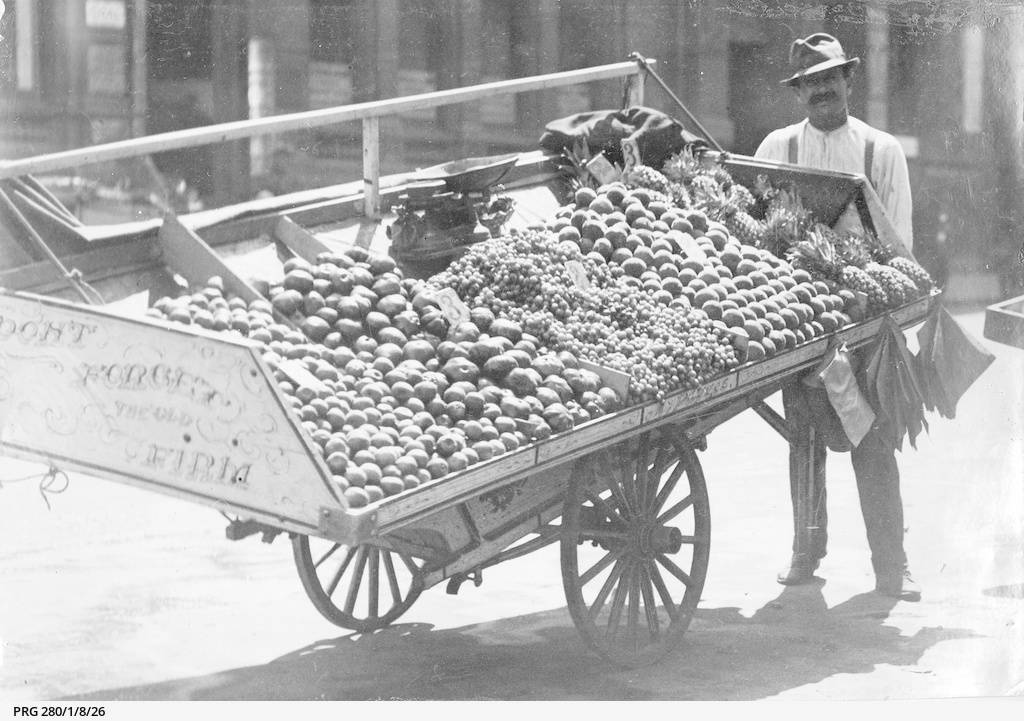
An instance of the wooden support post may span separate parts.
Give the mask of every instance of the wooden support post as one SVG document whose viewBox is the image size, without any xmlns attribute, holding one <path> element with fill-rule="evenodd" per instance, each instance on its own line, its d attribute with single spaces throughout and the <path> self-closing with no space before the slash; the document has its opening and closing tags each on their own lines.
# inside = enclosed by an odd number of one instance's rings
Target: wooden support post
<svg viewBox="0 0 1024 721">
<path fill-rule="evenodd" d="M 369 218 L 378 219 L 380 212 L 380 146 L 379 117 L 364 118 L 362 125 L 363 149 L 364 215 Z"/>
<path fill-rule="evenodd" d="M 644 98 L 646 71 L 642 71 L 634 75 L 628 76 L 625 80 L 623 103 L 624 108 L 644 105 Z M 654 60 L 648 60 L 653 64 Z"/>
<path fill-rule="evenodd" d="M 796 435 L 796 431 L 790 423 L 762 400 L 749 406 L 791 445 L 793 444 Z"/>
</svg>

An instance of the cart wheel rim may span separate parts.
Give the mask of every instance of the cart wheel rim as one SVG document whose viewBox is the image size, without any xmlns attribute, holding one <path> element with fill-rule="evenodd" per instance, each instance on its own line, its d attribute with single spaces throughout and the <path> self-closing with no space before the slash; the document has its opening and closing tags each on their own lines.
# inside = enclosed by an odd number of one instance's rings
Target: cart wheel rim
<svg viewBox="0 0 1024 721">
<path fill-rule="evenodd" d="M 705 580 L 710 546 L 710 515 L 704 478 L 695 452 L 682 435 L 669 428 L 644 434 L 639 440 L 617 446 L 600 463 L 584 464 L 570 485 L 563 514 L 561 547 L 563 584 L 571 617 L 588 644 L 606 659 L 624 666 L 643 666 L 661 658 L 681 641 L 699 602 Z"/>
<path fill-rule="evenodd" d="M 420 564 L 411 556 L 368 544 L 352 547 L 308 536 L 297 535 L 292 538 L 294 560 L 306 594 L 320 613 L 337 626 L 362 633 L 367 633 L 386 627 L 407 611 L 425 588 Z"/>
</svg>

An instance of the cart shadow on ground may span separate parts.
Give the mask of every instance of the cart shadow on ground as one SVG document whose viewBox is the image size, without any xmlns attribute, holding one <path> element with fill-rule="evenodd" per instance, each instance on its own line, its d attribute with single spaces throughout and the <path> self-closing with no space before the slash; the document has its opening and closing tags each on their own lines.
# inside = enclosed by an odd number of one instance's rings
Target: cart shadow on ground
<svg viewBox="0 0 1024 721">
<path fill-rule="evenodd" d="M 836 674 L 868 674 L 878 665 L 915 666 L 927 649 L 943 641 L 978 637 L 968 630 L 925 626 L 909 637 L 885 622 L 897 602 L 872 593 L 859 594 L 829 609 L 821 592 L 824 580 L 801 587 L 788 587 L 749 618 L 730 607 L 700 609 L 682 642 L 664 661 L 636 671 L 612 666 L 589 653 L 564 608 L 452 629 L 436 630 L 429 624 L 396 624 L 378 633 L 327 638 L 260 666 L 238 668 L 210 675 L 102 691 L 62 700 L 642 700 L 757 700 L 816 683 Z"/>
</svg>

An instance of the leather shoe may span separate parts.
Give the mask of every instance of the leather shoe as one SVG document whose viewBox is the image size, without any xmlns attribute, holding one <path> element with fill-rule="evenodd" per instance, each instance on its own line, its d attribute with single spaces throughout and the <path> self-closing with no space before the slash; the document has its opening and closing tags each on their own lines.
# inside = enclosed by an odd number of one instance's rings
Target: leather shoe
<svg viewBox="0 0 1024 721">
<path fill-rule="evenodd" d="M 820 559 L 811 559 L 806 556 L 794 554 L 789 564 L 780 571 L 777 578 L 778 582 L 783 585 L 798 585 L 807 583 L 811 581 L 820 563 Z"/>
<path fill-rule="evenodd" d="M 876 577 L 876 592 L 886 596 L 910 602 L 917 602 L 921 600 L 921 587 L 913 581 L 909 572 L 904 570 L 901 575 L 892 577 Z"/>
</svg>

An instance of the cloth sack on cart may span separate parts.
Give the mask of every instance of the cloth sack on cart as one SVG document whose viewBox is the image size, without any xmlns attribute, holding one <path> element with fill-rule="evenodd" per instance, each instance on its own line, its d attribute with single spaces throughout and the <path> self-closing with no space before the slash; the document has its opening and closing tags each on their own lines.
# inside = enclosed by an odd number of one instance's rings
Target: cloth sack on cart
<svg viewBox="0 0 1024 721">
<path fill-rule="evenodd" d="M 620 110 L 601 110 L 577 114 L 552 121 L 545 126 L 545 131 L 540 139 L 541 147 L 556 154 L 571 148 L 580 140 L 585 140 L 592 155 L 602 153 L 610 163 L 624 165 L 622 141 L 628 139 L 636 142 L 642 163 L 655 168 L 661 168 L 668 159 L 688 146 L 707 147 L 706 141 L 698 136 L 685 130 L 681 123 L 662 112 L 642 106 L 635 106 Z"/>
</svg>

